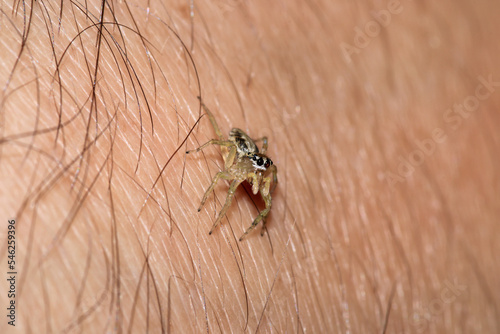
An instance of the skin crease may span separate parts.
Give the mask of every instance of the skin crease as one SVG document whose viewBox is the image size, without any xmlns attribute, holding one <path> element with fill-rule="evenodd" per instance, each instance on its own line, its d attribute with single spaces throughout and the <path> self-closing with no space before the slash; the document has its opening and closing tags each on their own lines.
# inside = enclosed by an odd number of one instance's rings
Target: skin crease
<svg viewBox="0 0 500 334">
<path fill-rule="evenodd" d="M 496 58 L 500 50 L 495 38 L 499 30 L 497 2 L 417 2 L 331 3 L 244 2 L 235 0 L 212 5 L 184 2 L 129 2 L 109 2 L 105 8 L 103 26 L 95 25 L 102 10 L 102 4 L 89 0 L 87 19 L 82 4 L 65 2 L 59 22 L 60 2 L 3 3 L 1 45 L 0 174 L 3 195 L 0 205 L 5 233 L 8 219 L 16 219 L 17 307 L 16 328 L 0 322 L 0 332 L 224 332 L 401 333 L 494 333 L 499 331 L 499 236 L 498 172 L 500 85 L 478 88 L 484 80 L 500 81 Z M 199 214 L 196 209 L 212 178 L 224 165 L 217 146 L 186 157 L 184 153 L 216 137 L 207 117 L 200 118 L 199 94 L 215 116 L 225 136 L 235 126 L 256 138 L 269 136 L 269 156 L 277 166 L 279 179 L 265 236 L 260 238 L 261 223 L 242 243 L 237 240 L 264 206 L 259 197 L 249 195 L 251 187 L 240 187 L 222 225 L 207 235 L 226 196 L 228 183 L 222 180 Z M 4 278 L 0 284 L 2 309 L 10 302 L 3 293 L 9 289 Z M 6 272 L 7 244 L 2 242 L 2 266 Z M 384 26 L 377 31 L 374 14 Z M 24 8 L 30 30 L 24 29 Z M 24 33 L 26 44 L 20 56 Z"/>
</svg>

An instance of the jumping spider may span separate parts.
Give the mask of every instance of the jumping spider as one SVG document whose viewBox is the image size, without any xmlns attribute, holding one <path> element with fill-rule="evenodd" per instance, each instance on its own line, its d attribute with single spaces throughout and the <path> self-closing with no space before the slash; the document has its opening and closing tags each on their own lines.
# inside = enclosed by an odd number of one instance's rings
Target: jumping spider
<svg viewBox="0 0 500 334">
<path fill-rule="evenodd" d="M 238 128 L 234 128 L 230 131 L 228 140 L 225 140 L 219 128 L 213 115 L 200 99 L 202 105 L 209 118 L 212 125 L 219 139 L 213 139 L 194 150 L 187 151 L 186 154 L 194 152 L 198 152 L 211 144 L 220 145 L 224 161 L 224 170 L 216 174 L 211 184 L 206 191 L 202 199 L 198 212 L 201 210 L 209 195 L 213 190 L 219 179 L 224 179 L 232 181 L 230 185 L 226 201 L 209 233 L 210 235 L 225 215 L 233 199 L 237 187 L 245 180 L 252 185 L 252 191 L 254 195 L 260 192 L 266 207 L 255 219 L 252 224 L 240 238 L 241 242 L 245 236 L 255 228 L 262 219 L 263 223 L 261 234 L 263 236 L 266 222 L 266 218 L 271 208 L 271 194 L 274 190 L 277 184 L 277 169 L 270 158 L 265 155 L 268 147 L 267 137 L 263 137 L 254 141 L 244 132 Z M 260 153 L 255 142 L 262 141 L 263 143 Z M 271 172 L 272 174 L 273 185 L 270 190 L 271 180 Z"/>
</svg>

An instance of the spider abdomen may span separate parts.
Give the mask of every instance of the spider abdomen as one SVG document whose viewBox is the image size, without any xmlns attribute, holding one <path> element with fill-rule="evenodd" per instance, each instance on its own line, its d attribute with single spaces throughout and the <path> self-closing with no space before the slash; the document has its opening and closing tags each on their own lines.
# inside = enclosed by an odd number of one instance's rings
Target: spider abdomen
<svg viewBox="0 0 500 334">
<path fill-rule="evenodd" d="M 250 153 L 258 153 L 259 151 L 257 146 L 251 138 L 245 133 L 241 129 L 233 128 L 229 134 L 229 140 L 235 143 L 237 150 L 239 156 L 247 155 Z"/>
</svg>

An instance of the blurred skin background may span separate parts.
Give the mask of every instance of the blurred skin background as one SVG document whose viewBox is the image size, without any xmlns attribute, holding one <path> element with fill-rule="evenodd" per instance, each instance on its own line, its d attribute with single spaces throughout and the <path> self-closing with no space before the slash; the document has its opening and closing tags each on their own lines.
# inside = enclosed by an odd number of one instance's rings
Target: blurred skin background
<svg viewBox="0 0 500 334">
<path fill-rule="evenodd" d="M 410 1 L 336 2 L 321 1 L 302 3 L 228 0 L 213 4 L 183 1 L 117 2 L 4 2 L 1 8 L 0 115 L 0 151 L 2 270 L 7 277 L 7 234 L 9 220 L 16 220 L 15 329 L 2 317 L 0 332 L 180 332 L 499 333 L 499 225 L 499 139 L 500 72 L 497 65 L 500 4 L 494 2 Z M 217 146 L 186 157 L 184 153 L 216 136 L 196 97 L 201 96 L 216 118 L 225 135 L 236 126 L 255 138 L 269 136 L 269 155 L 278 168 L 279 181 L 264 237 L 260 237 L 261 224 L 242 242 L 237 241 L 264 204 L 242 186 L 220 227 L 208 235 L 227 193 L 228 183 L 222 182 L 198 214 L 201 196 L 224 163 Z M 11 283 L 1 279 L 0 304 L 6 316 Z"/>
</svg>

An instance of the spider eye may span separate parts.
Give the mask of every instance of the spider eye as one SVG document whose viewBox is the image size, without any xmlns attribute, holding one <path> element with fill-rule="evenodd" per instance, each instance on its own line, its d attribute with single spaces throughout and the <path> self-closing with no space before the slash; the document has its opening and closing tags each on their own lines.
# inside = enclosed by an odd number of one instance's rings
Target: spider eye
<svg viewBox="0 0 500 334">
<path fill-rule="evenodd" d="M 267 168 L 272 164 L 272 161 L 268 159 L 267 159 L 264 166 Z"/>
<path fill-rule="evenodd" d="M 258 160 L 257 159 L 257 164 L 260 166 L 262 166 L 264 162 L 262 158 L 260 156 Z"/>
</svg>

